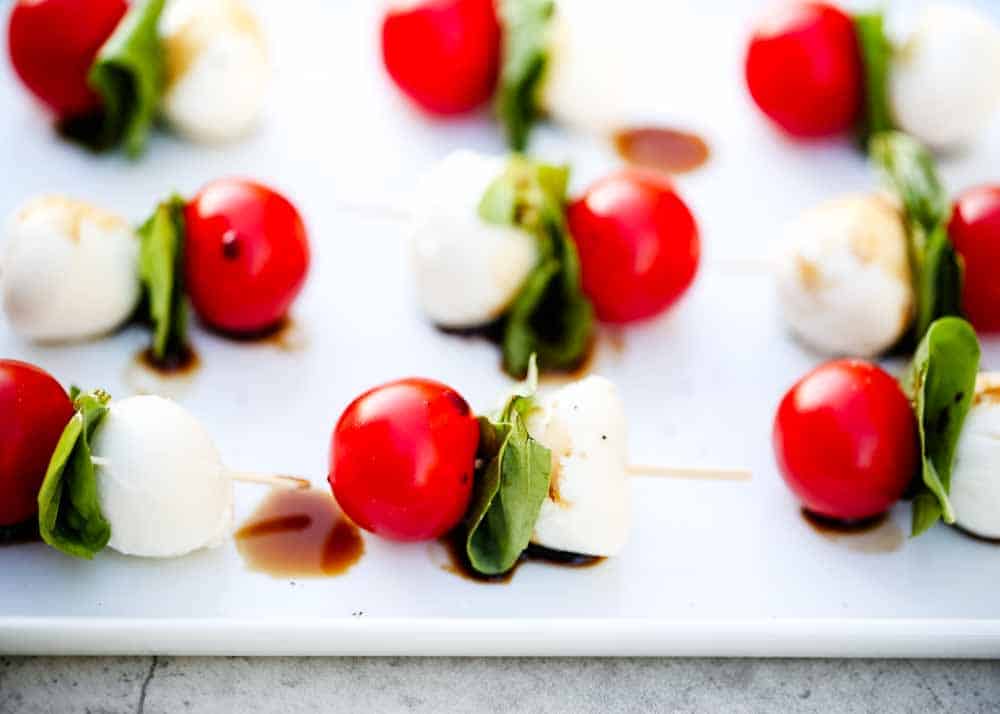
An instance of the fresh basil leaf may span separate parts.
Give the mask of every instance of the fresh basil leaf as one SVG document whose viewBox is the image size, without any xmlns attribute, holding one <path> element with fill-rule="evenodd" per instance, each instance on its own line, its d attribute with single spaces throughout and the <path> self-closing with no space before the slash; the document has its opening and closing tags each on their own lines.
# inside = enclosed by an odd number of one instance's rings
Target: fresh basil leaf
<svg viewBox="0 0 1000 714">
<path fill-rule="evenodd" d="M 915 334 L 918 338 L 924 335 L 934 321 L 944 317 L 962 315 L 962 295 L 963 270 L 961 262 L 948 234 L 947 224 L 941 222 L 924 241 L 924 252 L 916 274 L 916 292 L 917 314 L 915 325 Z M 911 230 L 915 232 L 923 230 L 915 225 Z"/>
<path fill-rule="evenodd" d="M 934 157 L 920 142 L 905 133 L 894 131 L 885 131 L 872 136 L 869 146 L 869 152 L 882 172 L 888 184 L 899 196 L 908 219 L 922 226 L 928 236 L 940 223 L 946 223 L 950 217 L 951 201 L 938 175 Z"/>
<path fill-rule="evenodd" d="M 512 397 L 496 420 L 480 416 L 480 442 L 477 459 L 482 465 L 477 472 L 472 503 L 466 518 L 469 526 L 466 542 L 466 550 L 471 566 L 483 575 L 498 575 L 510 570 L 528 545 L 543 502 L 548 494 L 551 469 L 551 451 L 529 436 L 525 422 L 526 416 L 534 406 L 534 398 L 517 395 Z"/>
<path fill-rule="evenodd" d="M 921 485 L 913 501 L 912 535 L 917 536 L 942 518 L 949 524 L 956 520 L 949 496 L 951 472 L 961 430 L 973 400 L 980 357 L 980 347 L 974 330 L 968 322 L 955 316 L 936 320 L 926 332 L 903 379 L 903 384 L 913 404 L 918 424 L 921 452 Z"/>
<path fill-rule="evenodd" d="M 86 120 L 67 126 L 67 134 L 95 150 L 106 150 L 123 143 L 127 153 L 134 158 L 142 153 L 151 127 L 157 115 L 166 77 L 165 56 L 158 31 L 158 25 L 166 0 L 136 0 L 99 52 L 88 74 L 88 84 L 101 96 L 103 107 L 97 121 Z"/>
<path fill-rule="evenodd" d="M 533 162 L 521 156 L 513 156 L 504 171 L 487 190 L 479 206 L 479 215 L 488 223 L 513 226 L 529 232 L 538 239 L 539 260 L 505 316 L 502 344 L 504 370 L 518 378 L 526 376 L 531 355 L 536 354 L 541 368 L 547 370 L 566 370 L 576 368 L 584 358 L 590 345 L 593 329 L 593 309 L 582 292 L 579 259 L 567 229 L 564 216 L 568 174 L 568 168 Z"/>
<path fill-rule="evenodd" d="M 109 394 L 98 390 L 78 396 L 74 403 L 77 410 L 64 430 L 52 456 L 38 496 L 40 534 L 47 544 L 71 556 L 90 559 L 107 545 L 111 534 L 111 526 L 101 513 L 90 444 L 95 432 L 108 410 Z"/>
<path fill-rule="evenodd" d="M 889 70 L 892 52 L 892 46 L 885 33 L 883 12 L 862 13 L 854 16 L 855 33 L 861 54 L 864 73 L 865 103 L 861 120 L 858 129 L 862 147 L 867 148 L 869 139 L 874 135 L 894 128 L 888 95 Z"/>
<path fill-rule="evenodd" d="M 961 263 L 948 234 L 951 202 L 938 176 L 933 156 L 917 141 L 903 133 L 892 131 L 875 134 L 870 141 L 870 153 L 884 175 L 886 181 L 900 198 L 906 218 L 909 254 L 917 307 L 913 343 L 919 341 L 937 318 L 962 315 L 961 297 L 963 276 Z"/>
<path fill-rule="evenodd" d="M 180 359 L 187 349 L 187 311 L 183 287 L 185 227 L 184 216 L 185 201 L 176 195 L 158 205 L 154 213 L 138 230 L 140 238 L 140 251 L 139 274 L 145 293 L 149 320 L 153 328 L 151 355 L 157 363 L 167 364 Z"/>
<path fill-rule="evenodd" d="M 500 0 L 500 17 L 503 28 L 503 57 L 496 102 L 496 112 L 505 132 L 509 146 L 515 151 L 522 151 L 526 148 L 531 127 L 541 114 L 538 98 L 538 94 L 548 61 L 548 27 L 555 10 L 555 0 Z"/>
</svg>

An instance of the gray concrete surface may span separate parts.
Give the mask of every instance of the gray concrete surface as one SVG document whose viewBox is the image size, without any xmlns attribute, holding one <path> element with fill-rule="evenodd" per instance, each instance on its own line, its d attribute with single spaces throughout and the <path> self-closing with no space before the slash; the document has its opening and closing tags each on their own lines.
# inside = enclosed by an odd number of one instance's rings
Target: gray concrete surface
<svg viewBox="0 0 1000 714">
<path fill-rule="evenodd" d="M 285 712 L 595 712 L 818 712 L 859 713 L 1000 712 L 1000 662 L 816 660 L 515 659 L 190 658 L 0 658 L 0 711 L 4 714 L 141 714 Z"/>
</svg>

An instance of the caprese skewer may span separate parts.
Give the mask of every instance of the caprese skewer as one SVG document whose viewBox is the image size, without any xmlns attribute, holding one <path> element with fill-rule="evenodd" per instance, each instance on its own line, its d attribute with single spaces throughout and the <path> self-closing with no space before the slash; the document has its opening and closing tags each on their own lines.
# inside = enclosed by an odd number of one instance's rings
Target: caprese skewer
<svg viewBox="0 0 1000 714">
<path fill-rule="evenodd" d="M 289 477 L 236 473 L 225 467 L 206 430 L 194 416 L 172 401 L 157 396 L 138 396 L 114 401 L 103 391 L 66 393 L 52 376 L 29 364 L 0 359 L 0 446 L 0 528 L 11 528 L 37 516 L 39 534 L 46 543 L 70 555 L 89 558 L 107 546 L 124 554 L 146 557 L 174 557 L 221 543 L 232 527 L 233 480 L 245 480 L 298 489 L 309 483 Z"/>
<path fill-rule="evenodd" d="M 59 196 L 44 196 L 29 200 L 8 220 L 6 244 L 0 257 L 0 297 L 11 329 L 30 340 L 61 342 L 98 337 L 120 328 L 142 308 L 141 318 L 151 323 L 153 334 L 151 355 L 157 364 L 169 364 L 187 349 L 186 314 L 188 299 L 202 322 L 222 333 L 241 337 L 267 331 L 282 320 L 304 283 L 309 263 L 309 247 L 304 223 L 293 205 L 276 191 L 248 179 L 228 178 L 209 183 L 190 200 L 174 197 L 160 204 L 147 221 L 134 231 L 123 218 L 83 202 Z"/>
<path fill-rule="evenodd" d="M 387 72 L 399 89 L 421 108 L 434 115 L 455 115 L 475 109 L 493 98 L 495 111 L 511 150 L 524 151 L 534 124 L 546 115 L 562 123 L 604 130 L 620 119 L 622 78 L 627 72 L 620 61 L 621 49 L 603 41 L 608 34 L 607 17 L 596 3 L 546 0 L 424 0 L 392 4 L 381 19 L 382 56 Z"/>
<path fill-rule="evenodd" d="M 403 219 L 409 221 L 416 289 L 420 306 L 433 323 L 448 330 L 466 330 L 498 325 L 506 370 L 517 378 L 525 377 L 529 355 L 536 354 L 542 371 L 573 369 L 585 359 L 593 333 L 593 316 L 606 323 L 625 324 L 649 318 L 666 311 L 680 299 L 694 281 L 700 258 L 700 239 L 696 220 L 667 177 L 638 169 L 619 170 L 599 180 L 570 201 L 566 197 L 568 168 L 532 161 L 518 154 L 503 158 L 457 150 L 427 173 Z M 396 212 L 378 211 L 395 218 Z"/>
<path fill-rule="evenodd" d="M 9 52 L 12 65 L 26 87 L 55 115 L 66 135 L 100 151 L 122 145 L 131 157 L 142 153 L 155 120 L 161 115 L 177 133 L 198 142 L 222 142 L 239 138 L 254 126 L 263 108 L 269 68 L 263 34 L 256 18 L 241 0 L 71 0 L 17 0 L 9 21 Z"/>
<path fill-rule="evenodd" d="M 590 376 L 544 394 L 536 394 L 536 371 L 532 365 L 527 381 L 506 398 L 498 412 L 477 418 L 465 400 L 452 388 L 430 379 L 404 379 L 382 385 L 360 395 L 345 409 L 332 434 L 329 481 L 338 504 L 357 525 L 384 538 L 402 541 L 430 540 L 460 528 L 468 563 L 479 575 L 494 576 L 510 571 L 530 543 L 557 551 L 589 556 L 612 556 L 619 553 L 628 539 L 631 511 L 628 476 L 636 470 L 628 467 L 625 412 L 614 384 L 602 377 Z M 737 479 L 748 478 L 747 472 L 727 471 L 715 476 Z M 681 468 L 671 474 L 684 475 Z"/>
<path fill-rule="evenodd" d="M 773 442 L 777 463 L 787 484 L 809 512 L 835 521 L 856 522 L 881 515 L 906 494 L 912 494 L 912 533 L 918 535 L 940 520 L 987 538 L 1000 538 L 1000 421 L 998 417 L 1000 377 L 995 373 L 979 373 L 980 349 L 974 329 L 961 318 L 947 317 L 932 322 L 900 382 L 873 363 L 859 360 L 838 360 L 821 365 L 797 382 L 782 399 L 774 421 Z"/>
<path fill-rule="evenodd" d="M 935 319 L 949 315 L 968 315 L 977 329 L 988 331 L 998 329 L 994 317 L 1000 309 L 1000 292 L 996 291 L 994 277 L 1000 268 L 1000 192 L 990 185 L 974 189 L 951 201 L 939 180 L 931 154 L 910 136 L 896 132 L 883 132 L 871 138 L 872 156 L 886 178 L 888 192 L 842 197 L 810 210 L 790 225 L 775 261 L 776 285 L 782 313 L 793 333 L 812 349 L 834 356 L 875 357 L 906 341 L 915 346 Z"/>
<path fill-rule="evenodd" d="M 810 0 L 778 5 L 756 26 L 746 53 L 745 74 L 750 94 L 763 113 L 790 136 L 802 138 L 828 137 L 858 129 L 863 138 L 898 127 L 934 149 L 948 149 L 970 143 L 993 119 L 1000 104 L 1000 85 L 990 79 L 1000 73 L 1000 29 L 989 17 L 973 8 L 943 1 L 926 7 L 907 35 L 895 43 L 890 40 L 881 11 L 852 16 L 834 4 Z"/>
</svg>

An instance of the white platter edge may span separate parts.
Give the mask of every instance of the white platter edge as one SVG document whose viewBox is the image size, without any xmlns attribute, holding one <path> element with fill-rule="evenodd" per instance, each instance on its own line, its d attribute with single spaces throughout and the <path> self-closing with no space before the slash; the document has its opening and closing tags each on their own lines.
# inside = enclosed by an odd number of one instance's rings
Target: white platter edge
<svg viewBox="0 0 1000 714">
<path fill-rule="evenodd" d="M 433 619 L 405 620 L 393 618 L 252 620 L 224 619 L 0 618 L 0 653 L 26 655 L 145 655 L 340 656 L 620 656 L 757 657 L 1000 658 L 1000 621 L 975 619 L 746 619 L 742 620 L 610 619 Z"/>
</svg>

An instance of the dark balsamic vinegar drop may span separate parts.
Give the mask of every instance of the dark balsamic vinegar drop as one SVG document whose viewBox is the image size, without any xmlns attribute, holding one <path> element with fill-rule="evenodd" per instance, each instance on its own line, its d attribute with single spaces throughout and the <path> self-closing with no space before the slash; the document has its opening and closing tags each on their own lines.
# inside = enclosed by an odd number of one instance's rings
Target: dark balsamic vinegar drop
<svg viewBox="0 0 1000 714">
<path fill-rule="evenodd" d="M 619 130 L 613 136 L 613 143 L 618 154 L 627 162 L 631 164 L 672 174 L 692 171 L 706 164 L 711 154 L 709 146 L 701 137 L 695 134 L 661 127 L 635 127 Z"/>
<path fill-rule="evenodd" d="M 186 346 L 176 355 L 172 355 L 167 360 L 161 361 L 154 357 L 151 348 L 143 351 L 137 356 L 137 361 L 145 368 L 160 375 L 169 376 L 176 376 L 189 375 L 198 369 L 200 361 L 195 351 L 190 346 Z"/>
<path fill-rule="evenodd" d="M 505 584 L 510 583 L 521 564 L 528 562 L 544 563 L 552 566 L 577 569 L 591 567 L 603 562 L 605 558 L 551 549 L 531 543 L 510 570 L 503 574 L 491 576 L 475 572 L 468 559 L 465 548 L 465 529 L 458 528 L 439 540 L 449 555 L 449 562 L 441 567 L 446 571 L 467 580 L 491 584 Z"/>
<path fill-rule="evenodd" d="M 801 512 L 804 519 L 814 531 L 831 541 L 841 543 L 850 550 L 865 553 L 885 553 L 899 550 L 905 542 L 905 536 L 902 530 L 885 514 L 869 518 L 850 521 L 839 520 L 820 515 L 803 508 Z"/>
<path fill-rule="evenodd" d="M 329 493 L 318 490 L 293 490 L 275 489 L 270 493 L 242 527 L 234 535 L 237 547 L 249 569 L 278 577 L 327 577 L 343 574 L 359 561 L 364 552 L 364 542 L 358 528 L 343 515 Z"/>
<path fill-rule="evenodd" d="M 39 530 L 37 517 L 33 517 L 20 523 L 7 526 L 0 526 L 0 547 L 5 546 L 10 546 L 29 543 L 41 542 L 41 536 Z"/>
</svg>

